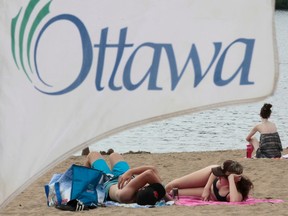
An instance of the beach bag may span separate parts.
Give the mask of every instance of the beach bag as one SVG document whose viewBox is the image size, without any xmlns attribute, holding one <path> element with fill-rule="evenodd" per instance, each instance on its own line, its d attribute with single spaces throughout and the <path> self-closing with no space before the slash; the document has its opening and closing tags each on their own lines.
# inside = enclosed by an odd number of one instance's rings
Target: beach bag
<svg viewBox="0 0 288 216">
<path fill-rule="evenodd" d="M 47 201 L 48 206 L 66 205 L 70 200 L 76 200 L 82 203 L 87 206 L 96 206 L 100 203 L 103 203 L 105 198 L 104 183 L 107 179 L 106 175 L 101 171 L 94 169 L 86 167 L 73 164 L 65 173 L 61 174 L 54 174 L 51 179 L 49 183 L 45 187 L 45 193 Z"/>
</svg>

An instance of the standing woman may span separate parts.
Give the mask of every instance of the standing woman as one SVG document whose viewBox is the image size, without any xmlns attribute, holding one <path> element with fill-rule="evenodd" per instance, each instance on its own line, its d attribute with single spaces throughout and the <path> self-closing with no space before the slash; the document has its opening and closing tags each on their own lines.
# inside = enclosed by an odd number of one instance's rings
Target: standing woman
<svg viewBox="0 0 288 216">
<path fill-rule="evenodd" d="M 256 158 L 280 158 L 281 156 L 281 151 L 284 151 L 283 150 L 279 134 L 278 134 L 276 125 L 272 122 L 268 120 L 272 112 L 272 110 L 271 112 L 272 105 L 268 103 L 265 103 L 261 109 L 260 114 L 262 121 L 254 127 L 248 135 L 246 139 L 249 143 L 253 145 L 253 147 L 256 152 Z M 258 132 L 260 133 L 260 142 L 254 137 L 253 137 L 257 131 Z"/>
</svg>

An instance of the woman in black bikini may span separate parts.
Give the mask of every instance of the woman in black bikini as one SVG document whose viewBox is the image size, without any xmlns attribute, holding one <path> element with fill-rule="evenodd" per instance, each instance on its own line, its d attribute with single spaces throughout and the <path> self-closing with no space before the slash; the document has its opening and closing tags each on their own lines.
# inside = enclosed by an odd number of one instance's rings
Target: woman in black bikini
<svg viewBox="0 0 288 216">
<path fill-rule="evenodd" d="M 165 188 L 167 193 L 171 193 L 173 188 L 178 188 L 178 192 L 180 196 L 198 196 L 202 198 L 202 200 L 207 201 L 211 200 L 215 201 L 238 202 L 246 200 L 248 198 L 249 192 L 253 187 L 253 183 L 246 177 L 242 175 L 243 170 L 243 166 L 239 163 L 232 160 L 228 160 L 223 163 L 222 167 L 218 165 L 213 165 L 209 166 L 197 171 L 174 180 L 168 183 Z"/>
</svg>

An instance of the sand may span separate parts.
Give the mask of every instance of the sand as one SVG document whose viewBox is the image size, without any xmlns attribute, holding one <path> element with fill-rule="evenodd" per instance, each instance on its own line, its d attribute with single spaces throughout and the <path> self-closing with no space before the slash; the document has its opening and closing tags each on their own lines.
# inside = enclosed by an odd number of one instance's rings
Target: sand
<svg viewBox="0 0 288 216">
<path fill-rule="evenodd" d="M 147 209 L 137 209 L 121 207 L 103 207 L 83 212 L 68 212 L 59 210 L 53 207 L 47 207 L 43 186 L 48 183 L 53 173 L 59 173 L 63 172 L 72 164 L 83 164 L 86 156 L 73 156 L 56 166 L 32 184 L 4 208 L 0 210 L 0 215 L 28 215 L 32 216 L 47 215 L 72 215 L 74 214 L 87 216 L 92 215 L 159 215 L 210 215 L 218 216 L 223 215 L 288 215 L 288 190 L 287 186 L 288 182 L 288 174 L 285 173 L 287 169 L 288 159 L 245 159 L 245 150 L 235 150 L 231 151 L 197 152 L 149 154 L 151 153 L 133 154 L 124 154 L 124 158 L 130 163 L 131 167 L 147 164 L 153 164 L 158 168 L 164 184 L 175 178 L 186 174 L 211 164 L 220 164 L 227 159 L 231 159 L 239 161 L 244 167 L 244 174 L 248 176 L 253 182 L 255 187 L 253 191 L 252 196 L 256 198 L 263 198 L 282 199 L 286 202 L 277 204 L 267 203 L 261 203 L 253 205 L 239 206 L 199 206 L 195 207 L 179 206 L 170 206 Z M 286 148 L 283 153 L 287 155 L 288 151 Z"/>
</svg>

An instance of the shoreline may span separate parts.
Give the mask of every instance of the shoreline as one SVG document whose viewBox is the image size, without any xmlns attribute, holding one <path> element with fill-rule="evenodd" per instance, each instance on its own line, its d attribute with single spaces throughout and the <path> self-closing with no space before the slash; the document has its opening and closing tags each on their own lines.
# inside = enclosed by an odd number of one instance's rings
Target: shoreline
<svg viewBox="0 0 288 216">
<path fill-rule="evenodd" d="M 250 215 L 253 211 L 253 215 L 271 215 L 271 212 L 276 215 L 283 215 L 287 214 L 288 202 L 287 194 L 285 189 L 288 181 L 288 175 L 285 175 L 283 168 L 287 165 L 288 159 L 250 159 L 244 158 L 247 150 L 222 150 L 220 151 L 190 152 L 160 153 L 141 152 L 139 153 L 131 152 L 123 153 L 125 160 L 133 167 L 147 164 L 151 164 L 157 167 L 164 185 L 173 179 L 182 176 L 211 164 L 219 164 L 228 159 L 236 160 L 244 166 L 244 175 L 248 176 L 254 183 L 253 197 L 264 199 L 281 199 L 286 201 L 278 204 L 264 203 L 248 206 L 235 206 L 231 205 L 213 206 L 212 205 L 192 207 L 182 206 L 171 206 L 148 209 L 137 209 L 121 207 L 100 207 L 93 210 L 85 211 L 79 214 L 92 215 L 98 214 L 103 215 L 125 215 L 129 214 L 138 215 L 165 215 L 169 214 L 186 215 L 193 213 L 193 215 L 213 214 L 219 216 L 224 214 L 229 215 L 228 211 L 240 215 Z M 74 163 L 80 165 L 84 163 L 86 156 L 71 156 L 47 172 L 33 183 L 16 197 L 4 208 L 0 210 L 0 215 L 60 215 L 70 213 L 74 213 L 59 210 L 53 207 L 47 207 L 44 189 L 44 185 L 48 183 L 54 173 L 62 173 Z M 285 148 L 281 155 L 288 154 L 288 149 Z M 108 155 L 103 155 L 106 160 Z"/>
</svg>

